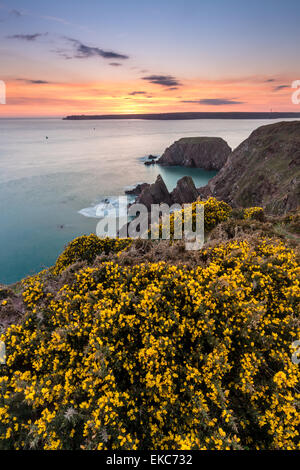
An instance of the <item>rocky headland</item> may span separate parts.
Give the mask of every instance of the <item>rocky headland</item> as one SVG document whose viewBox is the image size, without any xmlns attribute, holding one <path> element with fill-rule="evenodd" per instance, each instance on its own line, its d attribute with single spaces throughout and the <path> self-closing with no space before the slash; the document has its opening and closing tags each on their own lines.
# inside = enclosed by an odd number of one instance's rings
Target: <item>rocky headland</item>
<svg viewBox="0 0 300 470">
<path fill-rule="evenodd" d="M 256 130 L 232 152 L 224 166 L 216 176 L 212 178 L 206 187 L 199 190 L 201 196 L 212 195 L 229 203 L 234 207 L 244 207 L 256 205 L 264 207 L 268 213 L 283 214 L 296 209 L 300 200 L 300 121 L 282 122 L 261 127 Z"/>
<path fill-rule="evenodd" d="M 191 177 L 185 177 L 179 180 L 175 189 L 170 194 L 160 175 L 152 185 L 144 186 L 138 197 L 138 201 L 148 206 L 157 203 L 186 203 L 191 202 L 199 197 L 203 199 L 213 196 L 228 203 L 233 207 L 239 207 L 262 206 L 269 214 L 284 214 L 298 208 L 300 197 L 300 121 L 282 122 L 261 127 L 256 130 L 233 151 L 223 139 L 217 138 L 187 138 L 181 139 L 170 146 L 157 162 L 162 165 L 178 165 L 220 170 L 216 176 L 204 187 L 196 189 Z"/>
</svg>

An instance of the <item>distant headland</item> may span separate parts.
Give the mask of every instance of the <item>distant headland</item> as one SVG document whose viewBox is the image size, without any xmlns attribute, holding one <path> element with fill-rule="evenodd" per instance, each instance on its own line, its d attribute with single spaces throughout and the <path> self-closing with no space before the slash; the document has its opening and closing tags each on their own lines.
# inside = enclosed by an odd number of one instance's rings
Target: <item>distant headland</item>
<svg viewBox="0 0 300 470">
<path fill-rule="evenodd" d="M 65 120 L 103 120 L 124 119 L 161 120 L 180 120 L 203 119 L 270 119 L 284 119 L 291 118 L 300 119 L 300 112 L 176 112 L 174 113 L 127 114 L 90 115 L 72 115 L 62 118 Z"/>
</svg>

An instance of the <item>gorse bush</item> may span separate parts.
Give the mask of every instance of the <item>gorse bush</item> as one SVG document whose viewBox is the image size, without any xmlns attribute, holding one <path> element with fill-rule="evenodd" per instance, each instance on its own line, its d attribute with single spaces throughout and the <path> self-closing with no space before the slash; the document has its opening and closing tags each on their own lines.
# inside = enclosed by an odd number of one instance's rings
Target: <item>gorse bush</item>
<svg viewBox="0 0 300 470">
<path fill-rule="evenodd" d="M 228 219 L 233 209 L 226 202 L 220 201 L 213 197 L 211 197 L 205 201 L 198 201 L 193 204 L 193 214 L 195 213 L 195 209 L 197 204 L 204 204 L 204 227 L 206 231 L 210 231 L 219 223 Z"/>
<path fill-rule="evenodd" d="M 94 234 L 86 236 L 86 235 L 77 238 L 70 242 L 66 248 L 57 260 L 53 270 L 53 274 L 60 274 L 65 268 L 78 261 L 86 261 L 89 263 L 93 262 L 97 255 L 120 251 L 130 245 L 131 241 L 130 239 L 99 238 Z"/>
<path fill-rule="evenodd" d="M 227 220 L 230 216 L 232 209 L 228 204 L 213 197 L 211 197 L 205 201 L 196 201 L 191 204 L 189 208 L 183 208 L 182 210 L 176 211 L 163 219 L 158 228 L 156 225 L 152 229 L 152 233 L 154 233 L 161 238 L 163 234 L 164 227 L 170 226 L 170 235 L 172 239 L 174 236 L 174 226 L 179 220 L 182 225 L 183 231 L 191 227 L 195 232 L 196 226 L 196 216 L 197 206 L 204 206 L 204 228 L 206 232 L 209 232 L 221 222 Z"/>
<path fill-rule="evenodd" d="M 294 253 L 280 243 L 260 240 L 255 243 L 235 241 L 199 252 L 199 266 L 194 269 L 162 263 L 154 263 L 125 266 L 105 260 L 92 267 L 83 268 L 55 292 L 48 285 L 43 274 L 33 278 L 26 285 L 24 296 L 28 311 L 21 324 L 11 326 L 1 338 L 7 348 L 7 364 L 0 367 L 0 447 L 4 449 L 230 449 L 299 449 L 299 388 L 300 369 L 291 360 L 292 350 L 291 345 L 299 333 L 299 268 Z"/>
<path fill-rule="evenodd" d="M 244 209 L 244 218 L 247 219 L 253 219 L 262 220 L 264 216 L 264 212 L 262 207 L 254 207 L 256 206 Z"/>
</svg>

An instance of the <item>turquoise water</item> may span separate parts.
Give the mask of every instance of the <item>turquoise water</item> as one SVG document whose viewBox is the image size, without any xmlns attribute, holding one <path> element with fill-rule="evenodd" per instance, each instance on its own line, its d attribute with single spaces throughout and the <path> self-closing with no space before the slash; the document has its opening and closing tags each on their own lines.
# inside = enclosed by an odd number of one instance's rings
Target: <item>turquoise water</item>
<svg viewBox="0 0 300 470">
<path fill-rule="evenodd" d="M 106 197 L 122 195 L 125 187 L 141 182 L 154 182 L 160 172 L 170 191 L 175 186 L 178 179 L 185 175 L 191 175 L 197 187 L 203 186 L 216 173 L 195 169 L 152 166 L 148 167 L 143 164 L 143 158 L 149 154 L 159 155 L 174 141 L 184 136 L 221 136 L 234 148 L 254 129 L 267 122 L 253 121 L 198 120 L 192 121 L 64 121 L 57 119 L 31 120 L 8 120 L 0 119 L 0 209 L 1 213 L 0 236 L 0 283 L 12 283 L 53 264 L 67 242 L 79 235 L 95 232 L 97 220 L 82 215 L 78 212 L 85 208 L 92 208 Z"/>
</svg>

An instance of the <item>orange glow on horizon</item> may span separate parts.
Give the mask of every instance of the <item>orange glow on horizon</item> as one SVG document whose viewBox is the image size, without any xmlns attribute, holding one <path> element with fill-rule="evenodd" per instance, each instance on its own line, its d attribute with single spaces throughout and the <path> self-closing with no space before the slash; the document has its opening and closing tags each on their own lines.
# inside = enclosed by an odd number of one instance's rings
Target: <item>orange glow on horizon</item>
<svg viewBox="0 0 300 470">
<path fill-rule="evenodd" d="M 244 111 L 290 111 L 298 112 L 300 109 L 291 103 L 292 89 L 288 88 L 275 92 L 274 86 L 256 78 L 251 77 L 243 80 L 186 80 L 182 86 L 172 90 L 138 80 L 126 82 L 56 83 L 31 83 L 25 80 L 6 81 L 7 94 L 6 105 L 0 105 L 0 117 L 46 117 L 63 116 L 73 114 L 128 114 L 201 111 L 205 112 Z M 235 103 L 215 105 L 198 103 L 199 100 L 225 100 Z"/>
</svg>

